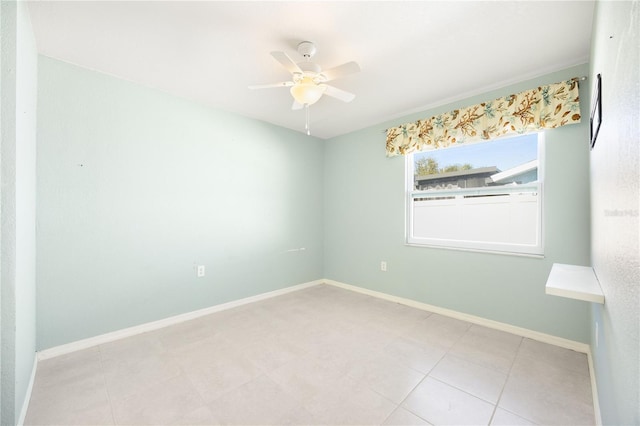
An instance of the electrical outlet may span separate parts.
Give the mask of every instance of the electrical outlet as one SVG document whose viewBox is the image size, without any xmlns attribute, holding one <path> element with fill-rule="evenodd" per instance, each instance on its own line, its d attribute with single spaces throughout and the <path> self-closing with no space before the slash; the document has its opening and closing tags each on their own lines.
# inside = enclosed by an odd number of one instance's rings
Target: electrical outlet
<svg viewBox="0 0 640 426">
<path fill-rule="evenodd" d="M 204 277 L 205 275 L 205 266 L 203 265 L 198 265 L 197 268 L 197 277 Z"/>
<path fill-rule="evenodd" d="M 380 264 L 380 270 L 384 272 L 388 271 L 387 270 L 387 262 L 385 261 L 381 261 Z"/>
</svg>

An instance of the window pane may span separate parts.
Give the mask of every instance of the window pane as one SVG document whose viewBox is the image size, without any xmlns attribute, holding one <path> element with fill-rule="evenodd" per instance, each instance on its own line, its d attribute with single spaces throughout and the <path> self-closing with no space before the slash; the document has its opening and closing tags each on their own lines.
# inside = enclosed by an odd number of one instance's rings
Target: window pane
<svg viewBox="0 0 640 426">
<path fill-rule="evenodd" d="M 485 187 L 534 182 L 538 180 L 538 134 L 530 134 L 522 136 L 431 151 L 414 154 L 414 188 L 418 190 L 432 190 Z"/>
<path fill-rule="evenodd" d="M 542 210 L 542 175 L 538 174 L 543 158 L 537 158 L 544 142 L 543 133 L 522 136 L 413 154 L 407 158 L 408 185 L 407 192 L 407 243 L 417 245 L 535 255 L 543 255 Z"/>
</svg>

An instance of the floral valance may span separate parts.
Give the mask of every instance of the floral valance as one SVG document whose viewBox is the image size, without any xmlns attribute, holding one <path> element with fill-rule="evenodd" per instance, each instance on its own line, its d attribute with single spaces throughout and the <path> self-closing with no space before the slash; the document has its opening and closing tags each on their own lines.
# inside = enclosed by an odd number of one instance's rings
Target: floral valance
<svg viewBox="0 0 640 426">
<path fill-rule="evenodd" d="M 581 122 L 577 78 L 567 81 L 546 85 L 461 109 L 455 110 L 424 119 L 387 129 L 386 146 L 386 156 L 406 155 L 414 152 L 448 147 L 457 144 L 469 143 L 492 139 L 503 136 L 532 132 Z"/>
</svg>

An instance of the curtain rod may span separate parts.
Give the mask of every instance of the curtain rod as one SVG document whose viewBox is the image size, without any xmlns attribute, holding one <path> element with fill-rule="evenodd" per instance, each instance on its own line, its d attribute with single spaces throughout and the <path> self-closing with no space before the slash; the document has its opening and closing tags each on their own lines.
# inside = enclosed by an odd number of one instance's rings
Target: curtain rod
<svg viewBox="0 0 640 426">
<path fill-rule="evenodd" d="M 574 77 L 568 80 L 571 81 L 578 81 L 578 82 L 587 80 L 588 77 L 586 76 L 582 76 L 578 77 Z M 388 129 L 384 129 L 380 132 L 382 133 L 386 133 Z"/>
</svg>

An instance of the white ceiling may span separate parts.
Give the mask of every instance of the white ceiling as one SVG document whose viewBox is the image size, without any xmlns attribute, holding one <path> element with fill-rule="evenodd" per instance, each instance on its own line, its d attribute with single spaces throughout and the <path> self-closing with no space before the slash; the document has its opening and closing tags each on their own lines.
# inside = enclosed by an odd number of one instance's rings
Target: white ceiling
<svg viewBox="0 0 640 426">
<path fill-rule="evenodd" d="M 350 61 L 359 62 L 362 72 L 331 82 L 334 86 L 355 93 L 356 99 L 349 104 L 326 96 L 311 108 L 311 130 L 316 137 L 329 138 L 472 95 L 588 61 L 594 2 L 590 1 L 308 1 L 195 1 L 140 1 L 72 2 L 38 1 L 28 3 L 39 52 L 43 54 L 232 112 L 304 132 L 304 110 L 291 111 L 292 99 L 287 88 L 248 90 L 247 86 L 289 80 L 291 75 L 270 55 L 270 51 L 283 51 L 296 61 L 301 60 L 295 48 L 303 40 L 314 41 L 319 51 L 313 59 L 325 69 Z"/>
</svg>

